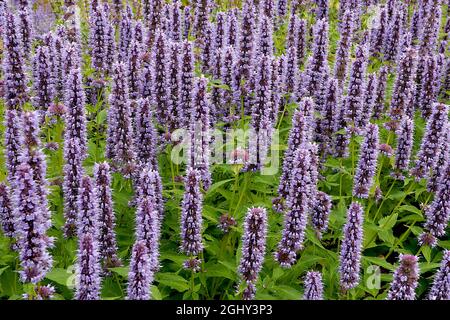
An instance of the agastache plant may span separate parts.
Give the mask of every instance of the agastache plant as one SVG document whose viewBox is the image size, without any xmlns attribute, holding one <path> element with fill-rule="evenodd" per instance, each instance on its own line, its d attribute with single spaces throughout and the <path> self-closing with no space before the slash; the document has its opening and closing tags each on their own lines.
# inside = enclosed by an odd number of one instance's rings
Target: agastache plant
<svg viewBox="0 0 450 320">
<path fill-rule="evenodd" d="M 50 55 L 50 48 L 46 46 L 41 46 L 36 49 L 36 52 L 33 58 L 33 76 L 34 80 L 33 85 L 34 94 L 33 99 L 33 104 L 35 108 L 46 111 L 53 101 L 55 94 L 55 84 L 53 76 L 51 60 Z"/>
<path fill-rule="evenodd" d="M 446 135 L 446 129 L 449 124 L 448 117 L 448 106 L 440 103 L 434 103 L 432 113 L 428 120 L 423 139 L 417 157 L 414 168 L 412 170 L 411 174 L 418 179 L 426 177 L 429 177 L 431 169 L 435 167 L 435 165 L 439 158 L 438 159 L 439 152 L 444 142 L 443 139 Z"/>
<path fill-rule="evenodd" d="M 18 166 L 16 173 L 16 181 L 13 200 L 14 210 L 13 214 L 15 218 L 16 232 L 17 242 L 19 250 L 19 256 L 21 268 L 20 275 L 22 282 L 36 284 L 43 279 L 52 266 L 53 261 L 48 251 L 53 244 L 53 239 L 45 235 L 48 228 L 48 218 L 42 213 L 42 205 L 37 192 L 37 184 L 33 178 L 33 170 L 28 163 L 23 163 Z"/>
<path fill-rule="evenodd" d="M 418 258 L 417 256 L 405 254 L 401 254 L 399 259 L 400 263 L 399 267 L 395 271 L 393 276 L 393 280 L 388 291 L 387 300 L 415 300 L 416 296 L 415 290 L 418 284 L 419 275 Z"/>
<path fill-rule="evenodd" d="M 185 191 L 182 203 L 181 222 L 181 251 L 187 255 L 198 255 L 203 249 L 203 245 L 201 233 L 202 231 L 202 218 L 203 196 L 200 190 L 201 174 L 197 169 L 189 168 L 186 174 L 185 183 Z"/>
<path fill-rule="evenodd" d="M 156 130 L 153 121 L 153 112 L 150 104 L 149 99 L 139 99 L 137 102 L 137 107 L 135 119 L 135 138 L 136 158 L 138 161 L 139 165 L 145 166 L 148 165 L 152 168 L 157 168 L 157 145 L 158 139 Z"/>
<path fill-rule="evenodd" d="M 303 300 L 323 300 L 323 287 L 322 276 L 320 272 L 314 271 L 308 271 L 305 277 L 304 282 L 305 289 L 304 290 Z"/>
<path fill-rule="evenodd" d="M 343 234 L 344 234 L 341 246 L 339 271 L 340 277 L 340 283 L 341 289 L 345 292 L 357 286 L 360 280 L 361 253 L 363 236 L 363 209 L 361 205 L 355 202 L 353 202 L 350 206 L 347 212 L 347 221 L 344 227 Z"/>
<path fill-rule="evenodd" d="M 387 67 L 382 67 L 379 72 L 378 75 L 376 82 L 377 80 L 377 86 L 374 100 L 373 111 L 372 117 L 375 119 L 380 119 L 384 113 L 386 96 L 386 88 L 388 75 L 388 71 Z"/>
<path fill-rule="evenodd" d="M 396 132 L 398 138 L 397 141 L 397 146 L 395 150 L 395 160 L 394 167 L 398 172 L 407 171 L 409 168 L 410 161 L 413 145 L 413 141 L 414 121 L 408 115 L 404 115 Z"/>
<path fill-rule="evenodd" d="M 361 146 L 360 157 L 356 170 L 354 179 L 353 194 L 354 196 L 367 199 L 369 196 L 369 192 L 372 186 L 377 166 L 377 160 L 379 152 L 379 132 L 378 125 L 374 124 L 369 124 L 366 128 L 364 134 L 364 140 Z"/>
<path fill-rule="evenodd" d="M 243 300 L 250 300 L 254 298 L 256 291 L 256 282 L 263 265 L 266 248 L 267 224 L 267 213 L 265 208 L 256 207 L 248 209 L 245 217 L 244 228 L 242 239 L 242 251 L 238 271 L 245 286 L 243 293 Z"/>
<path fill-rule="evenodd" d="M 334 67 L 334 76 L 338 79 L 340 84 L 342 84 L 347 74 L 347 66 L 349 62 L 349 55 L 351 46 L 351 42 L 353 34 L 353 14 L 352 10 L 347 9 L 344 13 L 342 18 L 343 20 L 340 33 L 340 37 L 336 54 L 336 59 Z"/>
<path fill-rule="evenodd" d="M 179 120 L 181 127 L 189 126 L 192 101 L 192 91 L 194 87 L 194 61 L 193 48 L 192 44 L 188 41 L 183 41 L 181 50 L 180 81 L 180 94 L 179 98 L 180 110 L 180 120 Z"/>
<path fill-rule="evenodd" d="M 7 171 L 7 178 L 10 186 L 14 186 L 15 182 L 15 176 L 16 170 L 20 163 L 19 160 L 20 151 L 21 151 L 22 140 L 21 111 L 12 109 L 10 110 L 6 110 L 5 115 L 5 127 L 4 138 L 5 156 L 5 160 Z"/>
<path fill-rule="evenodd" d="M 314 228 L 319 238 L 321 238 L 323 233 L 327 230 L 328 226 L 329 218 L 332 206 L 332 200 L 330 196 L 323 192 L 319 191 L 316 196 L 313 202 L 311 213 L 311 221 Z"/>
<path fill-rule="evenodd" d="M 447 162 L 441 178 L 439 182 L 438 189 L 434 199 L 430 206 L 427 207 L 425 212 L 426 220 L 424 227 L 426 233 L 421 235 L 419 240 L 423 244 L 428 244 L 432 246 L 435 246 L 437 242 L 436 238 L 444 236 L 450 217 L 450 162 Z"/>
<path fill-rule="evenodd" d="M 307 221 L 307 216 L 310 209 L 311 199 L 310 200 L 312 186 L 311 179 L 311 175 L 309 170 L 311 158 L 309 150 L 304 147 L 298 148 L 294 155 L 292 176 L 290 180 L 289 193 L 287 200 L 287 205 L 288 211 L 286 212 L 282 237 L 275 254 L 275 259 L 279 262 L 282 267 L 291 267 L 297 261 L 297 252 L 303 248 L 303 242 L 305 237 L 305 233 Z"/>
<path fill-rule="evenodd" d="M 9 187 L 5 183 L 0 183 L 0 225 L 4 235 L 7 237 L 12 238 L 15 236 L 15 220 L 13 214 L 13 210 L 12 195 L 13 195 Z"/>
<path fill-rule="evenodd" d="M 149 256 L 149 251 L 144 241 L 136 241 L 132 249 L 132 253 L 130 263 L 130 267 L 128 276 L 127 299 L 130 300 L 149 300 L 151 296 L 150 285 L 153 280 L 153 274 L 151 267 Z"/>
<path fill-rule="evenodd" d="M 156 108 L 156 114 L 159 124 L 167 128 L 169 117 L 168 110 L 169 80 L 168 63 L 167 65 L 169 49 L 168 42 L 164 34 L 160 31 L 158 31 L 155 40 L 152 55 L 154 63 L 153 82 L 152 98 Z"/>
<path fill-rule="evenodd" d="M 20 36 L 18 33 L 18 25 L 14 14 L 7 11 L 4 17 L 3 48 L 3 68 L 4 90 L 4 98 L 6 107 L 10 109 L 21 109 L 27 98 L 26 77 L 24 71 L 24 65 L 22 53 L 23 49 Z"/>
<path fill-rule="evenodd" d="M 117 267 L 121 265 L 121 262 L 117 254 L 117 245 L 115 231 L 115 222 L 116 220 L 113 208 L 111 184 L 111 171 L 108 163 L 105 162 L 94 165 L 94 176 L 98 202 L 99 206 L 99 226 L 100 230 L 99 243 L 100 258 L 105 269 L 112 267 Z"/>
<path fill-rule="evenodd" d="M 450 300 L 450 276 L 449 278 L 450 270 L 450 250 L 445 250 L 442 258 L 441 263 L 439 270 L 435 273 L 433 284 L 427 298 L 430 300 Z"/>
</svg>

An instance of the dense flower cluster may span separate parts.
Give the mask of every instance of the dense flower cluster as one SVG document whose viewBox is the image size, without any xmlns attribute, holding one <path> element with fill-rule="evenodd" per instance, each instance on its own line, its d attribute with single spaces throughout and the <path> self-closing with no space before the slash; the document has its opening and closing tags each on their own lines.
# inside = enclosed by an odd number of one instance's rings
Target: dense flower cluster
<svg viewBox="0 0 450 320">
<path fill-rule="evenodd" d="M 399 259 L 401 263 L 394 273 L 394 277 L 389 290 L 387 298 L 389 300 L 414 300 L 416 297 L 416 293 L 415 291 L 418 284 L 419 272 L 418 263 L 418 259 L 416 256 L 404 254 L 401 254 Z"/>
</svg>

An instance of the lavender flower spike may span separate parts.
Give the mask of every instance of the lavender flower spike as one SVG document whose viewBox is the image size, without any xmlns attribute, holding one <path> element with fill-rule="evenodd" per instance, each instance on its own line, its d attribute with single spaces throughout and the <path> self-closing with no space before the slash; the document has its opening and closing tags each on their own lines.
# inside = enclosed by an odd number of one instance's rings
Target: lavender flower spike
<svg viewBox="0 0 450 320">
<path fill-rule="evenodd" d="M 439 152 L 444 142 L 443 139 L 446 135 L 446 129 L 448 125 L 448 106 L 440 103 L 435 103 L 433 106 L 433 112 L 428 120 L 425 132 L 420 149 L 417 155 L 415 166 L 411 173 L 417 178 L 429 177 L 430 169 L 434 168 L 438 158 Z"/>
<path fill-rule="evenodd" d="M 347 222 L 344 227 L 344 236 L 341 247 L 339 271 L 340 275 L 340 284 L 342 289 L 346 291 L 357 286 L 360 280 L 360 267 L 361 251 L 363 236 L 363 209 L 360 204 L 353 202 L 350 206 L 347 212 Z"/>
<path fill-rule="evenodd" d="M 426 217 L 426 222 L 424 226 L 432 240 L 427 243 L 433 246 L 436 244 L 435 238 L 444 236 L 450 217 L 450 162 L 448 162 L 445 168 L 442 176 L 439 182 L 438 189 L 436 193 L 435 198 L 431 205 L 427 208 L 425 213 Z M 424 240 L 428 238 L 426 234 L 421 236 L 420 242 L 425 243 Z"/>
<path fill-rule="evenodd" d="M 441 263 L 440 268 L 435 275 L 432 287 L 428 295 L 428 300 L 450 300 L 450 251 L 445 249 Z"/>
<path fill-rule="evenodd" d="M 115 224 L 115 217 L 113 209 L 113 205 L 111 191 L 111 178 L 110 167 L 107 162 L 94 165 L 94 175 L 97 192 L 97 197 L 99 205 L 99 213 L 100 235 L 99 239 L 100 245 L 100 259 L 102 260 L 104 268 L 117 267 L 121 265 L 120 260 L 117 255 L 117 247 L 115 231 L 114 232 Z"/>
<path fill-rule="evenodd" d="M 413 255 L 401 254 L 399 259 L 400 261 L 400 265 L 394 273 L 394 277 L 388 292 L 387 300 L 414 300 L 416 296 L 415 290 L 418 284 L 419 274 L 418 262 L 418 258 Z"/>
<path fill-rule="evenodd" d="M 246 288 L 243 293 L 243 300 L 249 300 L 253 299 L 256 291 L 256 287 L 255 285 L 264 260 L 266 246 L 267 224 L 267 214 L 266 209 L 258 207 L 254 208 L 250 208 L 247 212 L 244 224 L 244 231 L 242 239 L 242 253 L 238 271 L 242 279 L 246 284 Z"/>
<path fill-rule="evenodd" d="M 5 183 L 0 183 L 0 224 L 4 235 L 8 237 L 13 238 L 15 234 L 15 223 L 13 213 L 13 209 L 11 195 L 12 195 L 9 187 Z"/>
<path fill-rule="evenodd" d="M 307 215 L 310 208 L 310 200 L 312 188 L 311 183 L 311 173 L 309 172 L 311 157 L 310 151 L 302 146 L 296 151 L 293 162 L 293 170 L 289 190 L 289 195 L 287 201 L 288 211 L 285 216 L 284 226 L 282 238 L 278 245 L 277 252 L 274 254 L 276 259 L 282 267 L 291 267 L 297 261 L 297 252 L 303 248 L 303 244 L 307 221 Z"/>
<path fill-rule="evenodd" d="M 33 104 L 36 109 L 40 109 L 46 111 L 52 102 L 55 95 L 55 85 L 53 77 L 52 67 L 52 63 L 50 59 L 50 51 L 49 47 L 43 46 L 37 48 L 34 56 L 33 63 L 33 74 L 34 78 L 33 87 L 35 94 L 33 98 Z"/>
<path fill-rule="evenodd" d="M 313 203 L 313 209 L 312 207 L 311 217 L 312 223 L 320 239 L 323 232 L 327 231 L 329 217 L 331 210 L 332 205 L 332 201 L 330 196 L 323 192 L 317 192 L 316 197 Z"/>
<path fill-rule="evenodd" d="M 413 146 L 413 136 L 414 124 L 413 119 L 406 115 L 404 115 L 402 120 L 396 132 L 397 136 L 398 136 L 397 147 L 395 151 L 395 162 L 394 166 L 397 171 L 407 171 L 409 168 L 410 159 Z"/>
<path fill-rule="evenodd" d="M 95 237 L 91 233 L 81 234 L 79 241 L 78 258 L 76 269 L 76 278 L 75 285 L 76 289 L 75 296 L 75 300 L 99 300 L 100 298 L 101 281 L 100 274 L 100 262 L 98 248 L 98 243 Z"/>
<path fill-rule="evenodd" d="M 320 272 L 312 271 L 308 271 L 305 278 L 304 283 L 305 286 L 303 300 L 323 300 L 323 289 L 322 276 Z"/>
<path fill-rule="evenodd" d="M 37 186 L 33 178 L 33 170 L 27 163 L 23 163 L 17 168 L 14 195 L 14 216 L 16 220 L 17 234 L 16 232 L 21 268 L 20 275 L 22 282 L 29 282 L 36 284 L 43 279 L 51 267 L 53 262 L 48 250 L 53 244 L 53 239 L 48 237 L 45 233 L 47 229 L 47 220 L 45 216 L 42 212 L 42 208 L 37 190 Z"/>
<path fill-rule="evenodd" d="M 100 235 L 99 228 L 99 212 L 98 203 L 97 190 L 91 178 L 85 175 L 81 180 L 79 190 L 78 199 L 77 228 L 77 234 L 81 239 L 81 235 L 87 234 L 91 234 L 96 242 Z"/>
<path fill-rule="evenodd" d="M 132 255 L 130 263 L 130 269 L 128 277 L 127 300 L 149 300 L 151 296 L 150 285 L 153 280 L 153 273 L 150 267 L 150 261 L 148 253 L 148 249 L 144 241 L 137 241 L 134 245 L 132 251 Z"/>
<path fill-rule="evenodd" d="M 379 132 L 378 125 L 374 124 L 370 124 L 366 127 L 364 140 L 361 146 L 361 155 L 358 163 L 354 180 L 353 195 L 357 197 L 364 198 L 369 198 L 369 192 L 371 188 L 377 165 L 377 160 L 379 152 Z"/>
<path fill-rule="evenodd" d="M 181 223 L 181 237 L 182 241 L 181 246 L 181 251 L 188 255 L 198 255 L 203 249 L 203 245 L 201 236 L 202 220 L 202 205 L 203 197 L 200 191 L 200 172 L 195 169 L 188 169 L 186 174 L 185 191 L 182 204 Z"/>
<path fill-rule="evenodd" d="M 22 111 L 12 109 L 10 110 L 6 110 L 5 117 L 5 125 L 4 142 L 6 166 L 8 174 L 7 178 L 10 186 L 15 186 L 15 176 L 16 170 L 20 163 L 19 158 L 22 142 L 22 128 L 20 116 Z"/>
</svg>

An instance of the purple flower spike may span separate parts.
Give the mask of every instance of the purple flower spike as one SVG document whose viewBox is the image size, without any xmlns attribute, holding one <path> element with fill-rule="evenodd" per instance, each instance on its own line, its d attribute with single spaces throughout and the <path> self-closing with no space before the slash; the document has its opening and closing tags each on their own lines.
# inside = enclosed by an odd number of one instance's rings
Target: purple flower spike
<svg viewBox="0 0 450 320">
<path fill-rule="evenodd" d="M 312 185 L 311 180 L 311 173 L 309 172 L 311 157 L 309 150 L 301 146 L 295 153 L 292 165 L 293 170 L 289 188 L 289 195 L 287 199 L 287 206 L 288 210 L 285 216 L 284 227 L 281 241 L 279 242 L 277 251 L 274 258 L 279 262 L 281 266 L 289 268 L 294 265 L 297 259 L 297 252 L 303 248 L 303 244 L 307 221 L 307 216 L 310 209 Z"/>
<path fill-rule="evenodd" d="M 18 25 L 18 29 L 22 45 L 24 58 L 27 59 L 30 52 L 31 52 L 33 39 L 33 32 L 31 16 L 30 11 L 32 9 L 27 6 L 21 8 L 17 13 Z"/>
<path fill-rule="evenodd" d="M 412 97 L 414 86 L 413 82 L 416 68 L 416 53 L 415 49 L 408 49 L 402 56 L 398 64 L 397 73 L 398 75 L 395 82 L 392 97 L 389 114 L 393 120 L 400 120 L 405 113 L 412 117 L 413 111 L 410 105 L 412 104 Z"/>
<path fill-rule="evenodd" d="M 4 93 L 5 104 L 8 109 L 21 109 L 27 98 L 27 94 L 26 79 L 24 69 L 22 51 L 21 38 L 18 32 L 18 24 L 13 14 L 8 11 L 5 12 L 4 21 L 3 43 L 4 49 L 3 53 Z"/>
<path fill-rule="evenodd" d="M 48 237 L 45 232 L 48 228 L 48 218 L 42 211 L 42 205 L 39 197 L 36 183 L 33 178 L 33 170 L 27 163 L 23 163 L 17 168 L 16 175 L 16 182 L 14 192 L 14 212 L 13 214 L 16 220 L 16 234 L 21 268 L 20 275 L 22 282 L 29 282 L 36 284 L 43 279 L 52 266 L 53 261 L 48 251 L 49 247 L 53 246 L 53 239 Z"/>
<path fill-rule="evenodd" d="M 155 176 L 156 172 L 152 170 L 144 169 L 140 175 L 139 184 L 139 188 L 137 192 L 137 203 L 138 203 L 136 215 L 136 237 L 137 241 L 144 241 L 147 247 L 150 263 L 150 268 L 155 271 L 160 268 L 158 263 L 159 255 L 159 247 L 160 227 L 162 218 L 159 206 L 158 189 L 155 183 Z"/>
<path fill-rule="evenodd" d="M 153 281 L 153 273 L 151 267 L 149 256 L 149 251 L 144 241 L 137 241 L 134 245 L 132 250 L 132 254 L 130 262 L 130 268 L 128 277 L 127 300 L 149 300 L 151 296 L 150 285 Z"/>
<path fill-rule="evenodd" d="M 439 153 L 443 145 L 449 120 L 448 122 L 448 106 L 444 104 L 436 103 L 433 106 L 433 110 L 431 115 L 428 120 L 425 132 L 420 149 L 417 155 L 417 159 L 415 164 L 415 168 L 412 170 L 411 174 L 417 178 L 429 177 L 431 169 L 435 167 L 435 165 L 439 159 Z"/>
<path fill-rule="evenodd" d="M 328 64 L 327 60 L 328 46 L 328 20 L 323 19 L 317 21 L 314 27 L 314 41 L 312 47 L 313 52 L 308 64 L 306 71 L 306 78 L 305 89 L 306 95 L 317 99 L 321 91 L 324 84 L 324 76 L 328 74 Z"/>
<path fill-rule="evenodd" d="M 387 300 L 415 300 L 416 296 L 415 290 L 418 284 L 419 274 L 418 261 L 418 257 L 413 255 L 401 254 L 399 259 L 400 261 L 400 265 L 394 273 L 394 277 L 388 292 Z"/>
<path fill-rule="evenodd" d="M 168 42 L 164 34 L 159 30 L 156 36 L 152 54 L 154 64 L 152 100 L 156 107 L 156 115 L 160 124 L 165 127 L 167 126 L 169 117 L 168 110 L 169 81 L 168 62 L 169 47 Z"/>
<path fill-rule="evenodd" d="M 188 156 L 188 162 L 191 167 L 199 170 L 202 180 L 203 187 L 206 191 L 211 184 L 211 174 L 209 165 L 210 149 L 210 145 L 211 139 L 210 134 L 211 126 L 210 121 L 211 107 L 207 90 L 207 79 L 201 76 L 195 83 L 192 102 L 191 103 L 192 107 L 190 125 L 191 142 L 189 147 Z"/>
<path fill-rule="evenodd" d="M 191 107 L 192 101 L 192 92 L 194 87 L 194 83 L 193 79 L 194 75 L 194 61 L 193 48 L 192 43 L 185 41 L 182 43 L 181 56 L 181 63 L 180 74 L 181 72 L 180 93 L 179 99 L 180 105 L 180 124 L 181 128 L 188 126 L 190 122 Z"/>
<path fill-rule="evenodd" d="M 264 261 L 266 247 L 267 225 L 267 214 L 266 209 L 258 207 L 254 208 L 250 208 L 247 212 L 244 224 L 244 232 L 242 238 L 242 253 L 238 271 L 241 276 L 242 280 L 246 285 L 243 295 L 243 300 L 250 300 L 254 298 L 256 291 L 256 282 Z"/>
<path fill-rule="evenodd" d="M 379 72 L 377 80 L 377 88 L 376 90 L 374 103 L 373 110 L 373 118 L 376 119 L 381 119 L 384 113 L 385 105 L 386 87 L 387 83 L 388 71 L 387 67 L 382 67 Z"/>
<path fill-rule="evenodd" d="M 99 239 L 100 245 L 99 252 L 100 250 L 100 258 L 103 263 L 104 268 L 117 267 L 121 265 L 121 262 L 117 255 L 117 247 L 115 231 L 114 232 L 115 224 L 115 214 L 114 216 L 111 188 L 111 174 L 109 165 L 106 162 L 94 165 L 94 176 L 97 193 L 97 197 L 99 206 L 99 213 L 100 235 Z"/>
<path fill-rule="evenodd" d="M 67 110 L 65 117 L 65 131 L 64 136 L 65 140 L 77 138 L 79 144 L 78 148 L 81 153 L 80 157 L 84 160 L 87 154 L 86 116 L 85 111 L 85 95 L 82 83 L 82 76 L 80 68 L 76 67 L 77 68 L 71 69 L 67 80 L 65 96 L 65 106 Z"/>
<path fill-rule="evenodd" d="M 77 219 L 77 234 L 79 238 L 85 234 L 91 234 L 96 241 L 100 237 L 99 218 L 99 201 L 98 196 L 97 189 L 90 177 L 86 176 L 81 178 L 79 190 L 77 208 L 78 206 Z"/>
<path fill-rule="evenodd" d="M 153 119 L 153 112 L 150 103 L 147 99 L 139 99 L 137 102 L 137 106 L 135 122 L 135 126 L 136 158 L 142 166 L 150 165 L 153 168 L 157 169 L 157 163 L 156 152 L 158 139 L 157 138 L 157 132 L 154 126 Z"/>
<path fill-rule="evenodd" d="M 78 259 L 76 269 L 76 281 L 75 285 L 76 289 L 75 296 L 76 300 L 100 300 L 101 279 L 100 276 L 101 268 L 98 249 L 99 244 L 95 236 L 90 233 L 80 234 L 78 253 Z"/>
<path fill-rule="evenodd" d="M 36 109 L 40 109 L 46 111 L 51 104 L 55 95 L 55 83 L 53 78 L 52 65 L 50 55 L 50 48 L 45 46 L 37 47 L 33 60 L 33 75 L 34 79 L 33 88 L 35 94 L 33 98 L 33 104 Z"/>
<path fill-rule="evenodd" d="M 340 284 L 343 291 L 349 290 L 357 286 L 360 280 L 360 264 L 363 235 L 363 209 L 360 204 L 353 202 L 350 206 L 347 212 L 347 221 L 344 227 L 344 237 L 342 243 L 340 255 L 340 264 L 339 268 L 340 278 Z"/>
<path fill-rule="evenodd" d="M 376 170 L 379 151 L 379 132 L 378 125 L 374 124 L 369 124 L 366 128 L 364 136 L 364 140 L 361 146 L 360 157 L 357 167 L 354 179 L 353 195 L 362 198 L 369 198 L 369 192 L 372 186 L 374 177 Z"/>
<path fill-rule="evenodd" d="M 323 300 L 323 289 L 322 276 L 320 272 L 312 271 L 308 271 L 304 280 L 304 287 L 305 285 L 303 300 Z"/>
<path fill-rule="evenodd" d="M 398 128 L 396 133 L 398 137 L 397 146 L 395 153 L 395 162 L 394 166 L 397 171 L 407 171 L 409 168 L 410 159 L 413 146 L 413 136 L 414 124 L 413 119 L 409 118 L 409 116 L 405 115 L 402 120 Z"/>
<path fill-rule="evenodd" d="M 332 205 L 332 201 L 330 196 L 323 192 L 317 192 L 317 194 L 312 207 L 311 216 L 312 223 L 320 239 L 323 233 L 327 230 L 328 226 L 329 216 L 331 211 Z"/>
<path fill-rule="evenodd" d="M 450 276 L 449 278 L 450 270 L 450 251 L 445 249 L 441 263 L 440 268 L 435 275 L 432 287 L 428 295 L 428 300 L 450 300 Z"/>
<path fill-rule="evenodd" d="M 10 186 L 15 186 L 15 176 L 16 170 L 19 164 L 19 156 L 21 151 L 22 139 L 21 111 L 15 110 L 6 110 L 5 119 L 5 125 L 4 142 L 5 150 L 6 166 L 8 173 L 8 179 Z"/>
<path fill-rule="evenodd" d="M 334 75 L 339 81 L 342 85 L 347 73 L 347 67 L 349 60 L 349 54 L 350 50 L 353 31 L 353 11 L 348 9 L 344 12 L 340 34 L 340 37 L 336 54 L 336 59 L 334 69 Z"/>
<path fill-rule="evenodd" d="M 0 183 L 0 223 L 3 233 L 6 237 L 13 238 L 15 235 L 15 223 L 13 213 L 12 199 L 11 198 L 12 194 L 9 187 L 5 183 Z"/>
<path fill-rule="evenodd" d="M 65 162 L 63 170 L 64 172 L 64 177 L 62 189 L 63 189 L 64 207 L 64 219 L 65 217 L 64 233 L 65 237 L 72 237 L 76 235 L 76 220 L 78 207 L 77 202 L 80 182 L 84 174 L 84 170 L 82 166 L 82 155 L 80 151 L 80 143 L 78 138 L 73 138 L 64 141 L 64 156 Z"/>
<path fill-rule="evenodd" d="M 423 77 L 421 80 L 420 90 L 418 102 L 418 107 L 421 111 L 424 118 L 428 118 L 430 116 L 432 109 L 432 104 L 437 101 L 437 97 L 439 89 L 440 75 L 437 57 L 435 56 L 429 56 L 425 61 L 423 72 Z"/>
<path fill-rule="evenodd" d="M 424 227 L 431 236 L 435 238 L 441 237 L 445 235 L 445 231 L 447 227 L 450 217 L 450 162 L 448 162 L 444 170 L 443 169 L 443 174 L 439 182 L 438 189 L 436 193 L 434 201 L 431 204 L 425 211 L 426 221 Z M 431 241 L 432 246 L 436 245 L 436 241 Z M 421 241 L 422 243 L 425 241 Z"/>
<path fill-rule="evenodd" d="M 169 108 L 168 123 L 169 131 L 171 132 L 177 129 L 182 128 L 181 118 L 183 111 L 180 106 L 179 100 L 180 96 L 181 75 L 180 70 L 181 59 L 180 54 L 180 46 L 178 42 L 174 42 L 170 44 L 169 57 L 169 65 L 168 69 L 169 75 L 169 91 L 168 104 Z"/>
<path fill-rule="evenodd" d="M 103 6 L 97 6 L 95 11 L 94 9 L 92 13 L 89 20 L 90 24 L 90 34 L 89 43 L 91 51 L 92 61 L 92 67 L 98 72 L 103 72 L 107 67 L 107 63 L 106 59 L 107 53 L 107 43 L 106 39 L 108 30 L 107 31 L 108 26 L 107 17 L 104 11 Z"/>
<path fill-rule="evenodd" d="M 363 112 L 364 86 L 363 81 L 365 76 L 367 60 L 366 53 L 366 48 L 364 44 L 362 44 L 357 47 L 355 54 L 355 59 L 352 65 L 351 70 L 349 83 L 347 92 L 347 96 L 345 97 L 343 106 L 346 111 L 346 120 L 349 124 L 353 124 L 354 126 L 358 127 L 362 125 Z"/>
<path fill-rule="evenodd" d="M 125 173 L 129 173 L 127 169 L 130 169 L 135 159 L 133 134 L 130 103 L 127 79 L 127 69 L 124 63 L 120 62 L 114 65 L 113 85 L 111 94 L 109 100 L 110 108 L 108 112 L 107 152 L 107 156 L 113 159 L 115 163 L 121 166 Z"/>
<path fill-rule="evenodd" d="M 387 61 L 396 61 L 400 46 L 399 45 L 401 41 L 401 36 L 403 33 L 403 22 L 402 24 L 403 17 L 403 10 L 398 9 L 394 11 L 394 15 L 391 19 L 389 27 L 385 37 L 383 49 L 384 59 Z"/>
<path fill-rule="evenodd" d="M 187 255 L 198 255 L 203 250 L 203 246 L 201 234 L 202 230 L 202 208 L 203 196 L 200 190 L 200 172 L 195 169 L 188 169 L 186 174 L 185 191 L 182 204 L 181 223 L 181 237 L 182 241 L 181 246 L 181 251 Z"/>
</svg>

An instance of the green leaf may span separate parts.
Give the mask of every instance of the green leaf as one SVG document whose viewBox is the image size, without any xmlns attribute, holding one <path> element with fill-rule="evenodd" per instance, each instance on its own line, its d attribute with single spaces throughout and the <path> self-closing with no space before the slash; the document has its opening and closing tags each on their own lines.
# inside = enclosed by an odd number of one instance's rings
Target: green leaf
<svg viewBox="0 0 450 320">
<path fill-rule="evenodd" d="M 384 231 L 391 230 L 395 225 L 397 221 L 398 215 L 397 213 L 393 213 L 392 215 L 380 219 L 378 223 L 380 228 Z"/>
<path fill-rule="evenodd" d="M 212 264 L 214 265 L 206 266 L 205 268 L 207 277 L 217 277 L 226 278 L 232 280 L 236 280 L 236 274 L 234 273 L 228 268 L 222 264 Z"/>
<path fill-rule="evenodd" d="M 116 273 L 126 279 L 128 278 L 129 267 L 117 267 L 108 269 Z"/>
<path fill-rule="evenodd" d="M 47 273 L 46 278 L 58 284 L 65 286 L 70 286 L 71 282 L 69 279 L 74 274 L 68 270 L 61 268 L 54 268 L 49 272 Z"/>
<path fill-rule="evenodd" d="M 189 284 L 187 280 L 180 276 L 176 274 L 170 273 L 158 273 L 156 276 L 156 281 L 163 285 L 165 285 L 180 292 L 183 292 L 189 289 Z"/>
<path fill-rule="evenodd" d="M 394 271 L 396 267 L 386 261 L 385 259 L 377 257 L 371 257 L 365 256 L 364 255 L 363 260 L 369 261 L 368 262 L 382 267 L 390 271 Z"/>
</svg>

